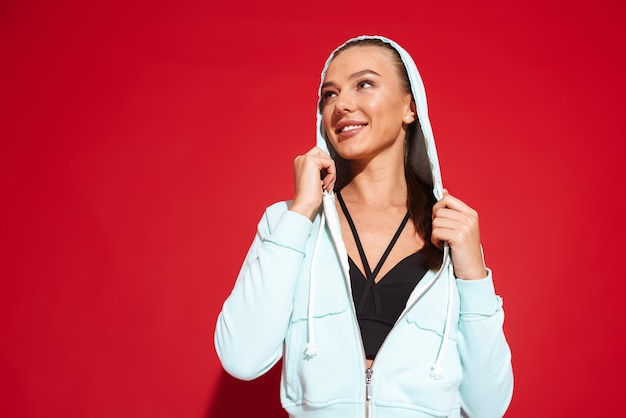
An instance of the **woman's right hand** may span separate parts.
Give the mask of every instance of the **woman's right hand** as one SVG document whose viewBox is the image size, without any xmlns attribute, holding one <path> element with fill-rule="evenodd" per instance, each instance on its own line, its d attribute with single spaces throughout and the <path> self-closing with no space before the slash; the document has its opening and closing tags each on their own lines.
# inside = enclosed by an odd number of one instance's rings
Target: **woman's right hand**
<svg viewBox="0 0 626 418">
<path fill-rule="evenodd" d="M 314 147 L 305 154 L 297 156 L 294 161 L 294 169 L 295 191 L 294 199 L 290 209 L 291 211 L 302 214 L 312 220 L 317 212 L 321 203 L 323 190 L 332 191 L 336 178 L 336 169 L 334 160 L 328 154 L 318 147 Z"/>
</svg>

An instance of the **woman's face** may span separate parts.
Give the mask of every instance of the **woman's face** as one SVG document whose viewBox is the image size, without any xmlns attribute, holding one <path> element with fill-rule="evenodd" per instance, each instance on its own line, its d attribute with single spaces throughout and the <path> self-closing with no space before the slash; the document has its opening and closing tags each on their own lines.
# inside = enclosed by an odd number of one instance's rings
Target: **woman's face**
<svg viewBox="0 0 626 418">
<path fill-rule="evenodd" d="M 393 62 L 393 52 L 374 46 L 356 46 L 344 50 L 332 60 L 326 72 L 321 92 L 323 103 L 322 120 L 329 139 L 336 150 L 344 159 L 351 160 L 370 159 L 394 145 L 398 146 L 398 140 L 403 148 L 406 126 L 415 120 L 415 113 L 411 107 L 411 95 L 403 89 L 401 81 Z"/>
</svg>

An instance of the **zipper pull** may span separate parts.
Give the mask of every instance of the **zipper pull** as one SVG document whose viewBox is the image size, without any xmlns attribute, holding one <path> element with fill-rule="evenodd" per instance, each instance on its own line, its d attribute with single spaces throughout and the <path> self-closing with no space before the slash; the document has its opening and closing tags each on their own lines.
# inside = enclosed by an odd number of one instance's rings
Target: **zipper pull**
<svg viewBox="0 0 626 418">
<path fill-rule="evenodd" d="M 370 402 L 371 398 L 371 385 L 373 370 L 371 367 L 368 367 L 365 372 L 366 376 L 366 381 L 365 379 L 366 385 L 366 401 Z"/>
</svg>

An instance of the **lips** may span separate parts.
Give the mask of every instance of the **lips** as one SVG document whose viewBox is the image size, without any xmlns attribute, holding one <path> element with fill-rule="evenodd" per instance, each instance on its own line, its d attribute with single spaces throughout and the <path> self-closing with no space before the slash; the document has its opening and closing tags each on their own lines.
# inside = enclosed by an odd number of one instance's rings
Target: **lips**
<svg viewBox="0 0 626 418">
<path fill-rule="evenodd" d="M 354 120 L 342 120 L 336 124 L 335 128 L 335 132 L 338 134 L 350 132 L 364 127 L 368 125 L 366 122 Z"/>
</svg>

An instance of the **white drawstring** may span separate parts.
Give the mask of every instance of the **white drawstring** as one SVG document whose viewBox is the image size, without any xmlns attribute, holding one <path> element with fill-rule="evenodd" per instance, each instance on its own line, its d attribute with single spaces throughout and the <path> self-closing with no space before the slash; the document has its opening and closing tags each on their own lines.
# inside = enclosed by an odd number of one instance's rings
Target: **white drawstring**
<svg viewBox="0 0 626 418">
<path fill-rule="evenodd" d="M 448 342 L 452 319 L 453 302 L 454 294 L 454 280 L 453 267 L 449 258 L 449 248 L 446 243 L 444 250 L 444 257 L 440 271 L 441 272 L 447 269 L 449 278 L 448 283 L 448 301 L 445 325 L 441 344 L 435 362 L 431 368 L 430 376 L 437 380 L 442 379 L 443 377 L 443 369 L 441 364 Z"/>
<path fill-rule="evenodd" d="M 314 337 L 313 312 L 314 294 L 314 286 L 315 266 L 319 247 L 325 224 L 325 216 L 323 210 L 320 219 L 320 224 L 312 256 L 309 280 L 309 284 L 308 317 L 308 340 L 306 345 L 305 356 L 309 357 L 314 357 L 317 353 Z"/>
<path fill-rule="evenodd" d="M 420 299 L 434 284 L 447 269 L 449 279 L 448 288 L 448 298 L 446 316 L 441 344 L 436 359 L 430 370 L 430 376 L 438 380 L 443 378 L 443 370 L 441 365 L 448 343 L 451 326 L 454 301 L 454 275 L 449 252 L 451 252 L 447 244 L 444 246 L 443 255 L 442 266 L 432 279 L 416 293 L 412 295 L 411 300 L 414 302 Z M 323 210 L 320 217 L 320 224 L 312 256 L 309 279 L 308 320 L 308 329 L 306 349 L 304 353 L 306 357 L 310 358 L 317 355 L 317 348 L 315 343 L 314 330 L 314 317 L 313 310 L 315 291 L 314 284 L 315 270 L 315 266 L 322 236 L 327 221 Z M 331 227 L 331 236 L 333 231 Z"/>
<path fill-rule="evenodd" d="M 429 282 L 412 295 L 406 305 L 411 306 L 419 300 L 448 269 L 449 281 L 448 306 L 447 307 L 446 320 L 444 326 L 442 341 L 436 358 L 434 363 L 430 370 L 430 376 L 438 380 L 443 377 L 443 371 L 441 365 L 442 360 L 446 349 L 450 331 L 452 319 L 453 300 L 454 290 L 454 279 L 448 245 L 446 243 L 443 250 L 443 258 L 441 267 Z"/>
</svg>

